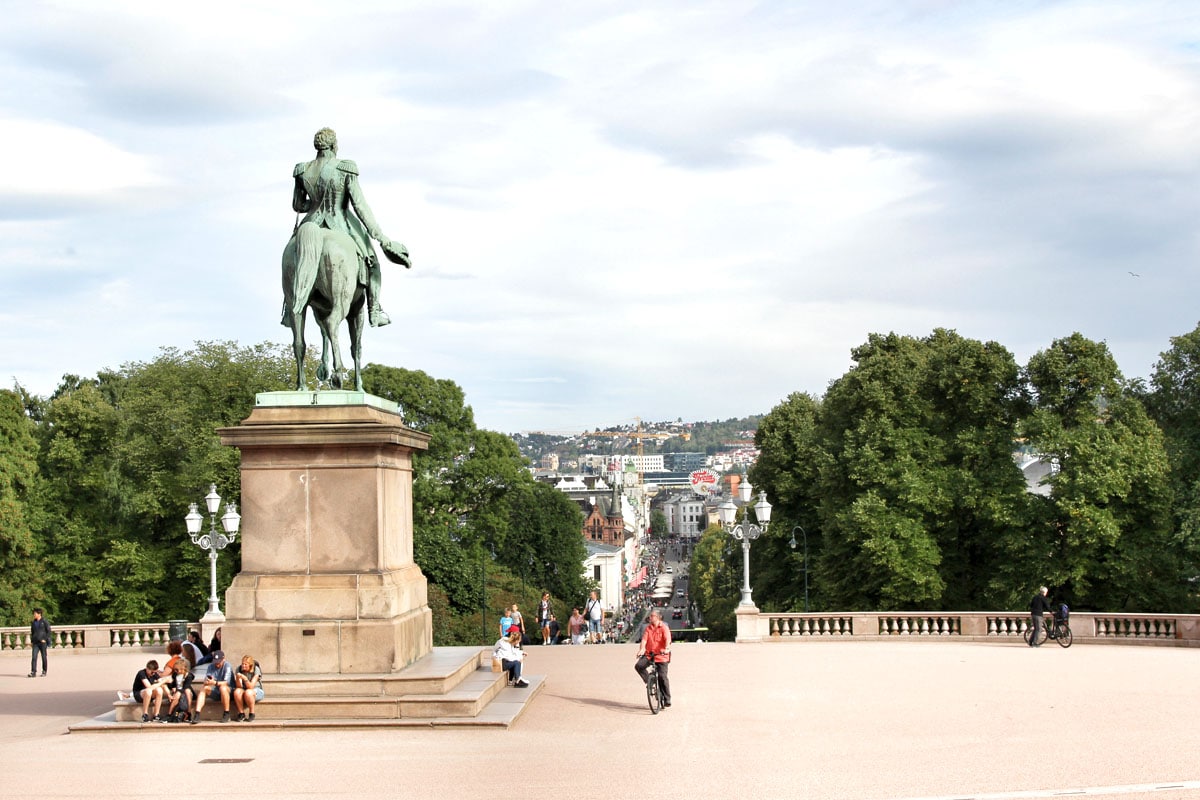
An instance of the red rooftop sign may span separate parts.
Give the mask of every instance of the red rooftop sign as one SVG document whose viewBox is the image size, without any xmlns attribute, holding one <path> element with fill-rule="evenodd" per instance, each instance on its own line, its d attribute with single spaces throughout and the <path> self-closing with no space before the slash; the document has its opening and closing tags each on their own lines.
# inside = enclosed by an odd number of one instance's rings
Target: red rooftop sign
<svg viewBox="0 0 1200 800">
<path fill-rule="evenodd" d="M 718 476 L 710 470 L 706 469 L 702 469 L 691 472 L 689 477 L 689 481 L 694 492 L 701 495 L 705 495 L 711 492 L 718 482 Z"/>
</svg>

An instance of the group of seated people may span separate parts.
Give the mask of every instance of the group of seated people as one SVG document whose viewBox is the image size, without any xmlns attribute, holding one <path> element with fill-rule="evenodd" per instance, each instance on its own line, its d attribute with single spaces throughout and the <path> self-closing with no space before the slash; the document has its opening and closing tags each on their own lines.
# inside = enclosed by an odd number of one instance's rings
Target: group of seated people
<svg viewBox="0 0 1200 800">
<path fill-rule="evenodd" d="M 231 699 L 237 710 L 237 721 L 252 722 L 255 718 L 255 704 L 264 698 L 261 668 L 252 656 L 244 655 L 237 670 L 226 659 L 223 650 L 215 649 L 193 662 L 192 656 L 200 654 L 200 648 L 195 646 L 199 638 L 193 631 L 187 642 L 172 641 L 168 646 L 168 659 L 161 669 L 157 660 L 151 660 L 135 675 L 131 698 L 142 705 L 142 722 L 189 722 L 197 725 L 206 700 L 221 701 L 223 709 L 222 723 L 231 722 Z M 193 667 L 207 663 L 202 686 L 193 686 L 196 679 Z M 125 694 L 118 692 L 119 699 L 125 699 Z"/>
</svg>

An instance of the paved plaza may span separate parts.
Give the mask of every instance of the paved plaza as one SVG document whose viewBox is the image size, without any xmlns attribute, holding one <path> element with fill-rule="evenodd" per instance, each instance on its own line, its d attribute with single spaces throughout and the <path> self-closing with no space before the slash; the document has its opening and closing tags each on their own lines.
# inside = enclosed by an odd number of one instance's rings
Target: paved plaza
<svg viewBox="0 0 1200 800">
<path fill-rule="evenodd" d="M 115 733 L 67 733 L 67 725 L 110 711 L 116 688 L 127 689 L 146 653 L 86 655 L 52 652 L 48 678 L 27 679 L 28 658 L 8 652 L 0 657 L 0 798 L 372 798 L 806 798 L 836 799 L 1108 797 L 1200 800 L 1200 649 L 1077 645 L 1071 648 L 919 641 L 875 642 L 814 642 L 752 645 L 706 643 L 677 645 L 671 675 L 675 705 L 652 717 L 633 669 L 634 645 L 532 647 L 526 670 L 547 676 L 547 685 L 511 729 L 256 730 L 254 725 L 153 726 Z"/>
</svg>

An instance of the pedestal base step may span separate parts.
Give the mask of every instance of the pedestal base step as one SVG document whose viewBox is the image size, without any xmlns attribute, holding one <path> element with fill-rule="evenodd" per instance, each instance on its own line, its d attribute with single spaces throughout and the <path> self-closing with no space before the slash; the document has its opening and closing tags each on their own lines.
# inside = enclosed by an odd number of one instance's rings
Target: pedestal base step
<svg viewBox="0 0 1200 800">
<path fill-rule="evenodd" d="M 507 687 L 504 673 L 492 673 L 488 651 L 472 648 L 437 648 L 429 655 L 399 673 L 384 675 L 286 675 L 265 677 L 266 698 L 256 704 L 254 723 L 229 724 L 238 729 L 272 727 L 329 727 L 395 725 L 497 725 L 505 728 L 514 721 L 544 684 L 544 677 L 528 676 L 529 688 Z M 141 723 L 141 705 L 129 699 L 114 702 L 114 712 L 70 728 L 73 733 L 111 728 L 169 730 L 221 725 L 223 710 L 220 701 L 207 700 L 198 725 Z M 231 703 L 234 718 L 237 710 Z"/>
</svg>

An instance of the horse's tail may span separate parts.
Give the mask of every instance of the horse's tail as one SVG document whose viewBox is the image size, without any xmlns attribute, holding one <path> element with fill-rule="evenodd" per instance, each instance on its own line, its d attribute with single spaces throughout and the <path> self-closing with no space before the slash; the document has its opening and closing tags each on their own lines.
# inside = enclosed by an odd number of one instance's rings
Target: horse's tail
<svg viewBox="0 0 1200 800">
<path fill-rule="evenodd" d="M 296 242 L 296 271 L 294 283 L 295 291 L 293 298 L 293 314 L 298 315 L 302 313 L 309 300 L 310 295 L 315 284 L 324 241 L 324 231 L 318 224 L 310 222 L 300 225 L 295 234 Z"/>
</svg>

